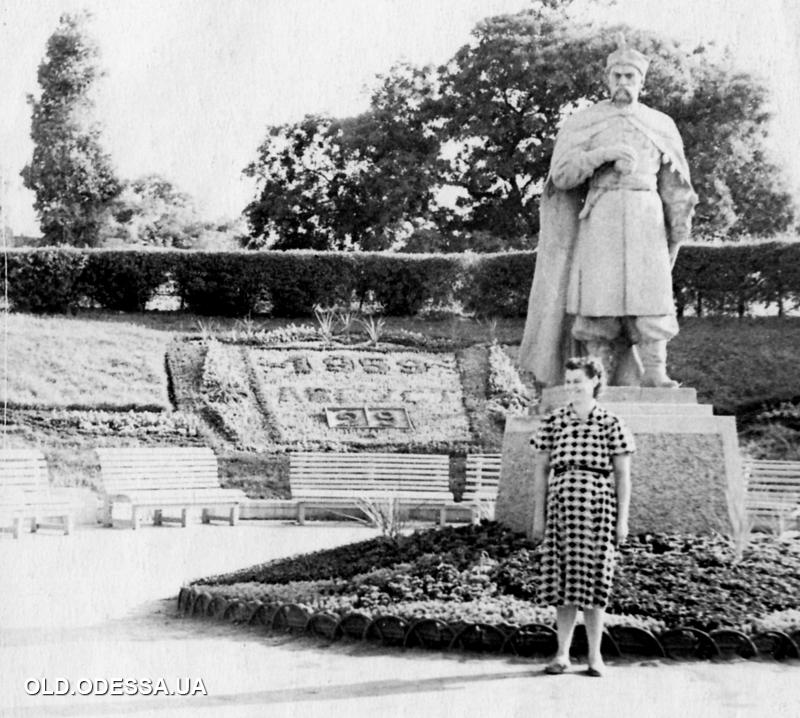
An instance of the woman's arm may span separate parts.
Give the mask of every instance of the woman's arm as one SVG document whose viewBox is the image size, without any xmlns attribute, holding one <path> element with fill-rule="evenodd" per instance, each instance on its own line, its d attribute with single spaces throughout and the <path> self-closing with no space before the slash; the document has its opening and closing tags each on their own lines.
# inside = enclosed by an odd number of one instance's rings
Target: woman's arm
<svg viewBox="0 0 800 718">
<path fill-rule="evenodd" d="M 626 454 L 613 455 L 613 463 L 616 487 L 617 511 L 616 541 L 618 545 L 622 543 L 627 539 L 628 532 L 629 509 L 631 488 L 630 473 L 630 454 Z"/>
<path fill-rule="evenodd" d="M 544 536 L 546 517 L 546 508 L 547 492 L 550 469 L 550 452 L 537 452 L 534 459 L 534 484 L 533 488 L 534 502 L 533 530 L 532 539 L 536 544 L 543 540 Z"/>
</svg>

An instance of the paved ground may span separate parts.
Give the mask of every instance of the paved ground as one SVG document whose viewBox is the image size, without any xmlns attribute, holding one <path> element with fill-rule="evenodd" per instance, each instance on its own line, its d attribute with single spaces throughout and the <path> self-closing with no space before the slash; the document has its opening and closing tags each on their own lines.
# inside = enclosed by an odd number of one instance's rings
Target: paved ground
<svg viewBox="0 0 800 718">
<path fill-rule="evenodd" d="M 138 532 L 84 528 L 69 538 L 53 535 L 29 536 L 19 542 L 0 537 L 0 565 L 4 582 L 0 597 L 0 716 L 201 716 L 218 717 L 270 716 L 534 716 L 657 716 L 747 718 L 800 716 L 800 664 L 760 661 L 725 664 L 656 662 L 615 664 L 600 681 L 576 673 L 559 677 L 543 676 L 541 663 L 501 656 L 481 657 L 458 653 L 388 650 L 357 642 L 326 643 L 265 634 L 232 626 L 176 617 L 172 598 L 184 581 L 260 561 L 369 537 L 372 531 L 353 525 L 295 526 L 270 522 L 246 522 L 238 527 L 145 528 Z M 38 687 L 54 692 L 92 687 L 113 692 L 113 681 L 151 680 L 153 686 L 194 695 L 28 695 Z"/>
</svg>

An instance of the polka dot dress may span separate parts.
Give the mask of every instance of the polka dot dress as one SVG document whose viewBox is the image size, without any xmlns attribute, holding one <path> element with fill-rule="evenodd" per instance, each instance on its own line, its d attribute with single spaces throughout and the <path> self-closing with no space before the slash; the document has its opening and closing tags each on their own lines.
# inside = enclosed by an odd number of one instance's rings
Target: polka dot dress
<svg viewBox="0 0 800 718">
<path fill-rule="evenodd" d="M 617 506 L 612 456 L 636 451 L 633 436 L 619 418 L 596 405 L 584 422 L 569 405 L 550 413 L 531 442 L 535 451 L 549 452 L 552 472 L 548 484 L 545 533 L 542 549 L 538 602 L 542 605 L 574 605 L 580 608 L 605 607 L 608 602 L 613 576 L 616 554 L 615 539 Z"/>
</svg>

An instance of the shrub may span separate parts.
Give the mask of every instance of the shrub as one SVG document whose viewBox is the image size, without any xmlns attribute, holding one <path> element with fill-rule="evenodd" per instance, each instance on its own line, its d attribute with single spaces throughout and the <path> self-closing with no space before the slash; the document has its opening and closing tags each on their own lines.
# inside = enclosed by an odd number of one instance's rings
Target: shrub
<svg viewBox="0 0 800 718">
<path fill-rule="evenodd" d="M 34 313 L 61 313 L 74 309 L 85 299 L 85 287 L 82 280 L 83 271 L 88 258 L 88 252 L 77 249 L 67 248 L 60 249 L 46 248 L 11 250 L 7 251 L 8 271 L 8 278 L 4 288 L 14 309 Z"/>
<path fill-rule="evenodd" d="M 200 315 L 245 316 L 256 312 L 260 303 L 269 299 L 267 269 L 261 255 L 251 252 L 219 252 L 189 251 L 182 255 L 175 269 L 175 277 L 182 303 L 191 311 Z"/>
<path fill-rule="evenodd" d="M 82 280 L 87 289 L 88 296 L 107 309 L 129 312 L 143 311 L 159 287 L 168 280 L 170 271 L 179 258 L 175 252 L 120 250 L 97 250 L 87 255 Z"/>
<path fill-rule="evenodd" d="M 787 305 L 799 306 L 800 302 L 800 242 L 754 242 L 731 245 L 690 244 L 681 249 L 673 272 L 676 306 L 680 317 L 690 305 L 698 316 L 705 314 L 735 314 L 742 317 L 751 310 L 754 304 L 776 305 L 782 316 Z"/>
<path fill-rule="evenodd" d="M 412 255 L 375 253 L 360 255 L 359 260 L 360 277 L 359 282 L 359 296 L 363 298 L 370 292 L 374 295 L 375 300 L 382 303 L 385 315 L 412 315 L 419 311 L 428 300 L 441 304 L 448 304 L 452 302 L 464 280 L 464 263 L 462 255 Z"/>
<path fill-rule="evenodd" d="M 526 315 L 530 290 L 535 264 L 535 252 L 508 252 L 500 254 L 479 256 L 470 264 L 464 288 L 460 295 L 465 309 L 481 316 L 521 317 Z"/>
<path fill-rule="evenodd" d="M 328 252 L 288 251 L 261 253 L 267 265 L 266 275 L 272 303 L 271 315 L 278 317 L 300 317 L 313 315 L 315 305 L 328 306 L 343 303 L 349 306 L 356 286 L 356 276 L 357 256 L 351 253 Z"/>
</svg>

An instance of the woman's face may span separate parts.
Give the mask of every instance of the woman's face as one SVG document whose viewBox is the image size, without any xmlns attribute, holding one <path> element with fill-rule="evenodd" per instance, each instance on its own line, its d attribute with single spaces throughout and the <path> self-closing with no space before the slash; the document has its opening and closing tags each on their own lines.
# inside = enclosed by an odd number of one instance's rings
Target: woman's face
<svg viewBox="0 0 800 718">
<path fill-rule="evenodd" d="M 565 371 L 565 385 L 568 395 L 572 401 L 579 400 L 585 400 L 593 398 L 594 394 L 594 390 L 599 380 L 597 377 L 589 378 L 582 369 L 573 369 Z"/>
</svg>

